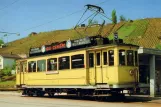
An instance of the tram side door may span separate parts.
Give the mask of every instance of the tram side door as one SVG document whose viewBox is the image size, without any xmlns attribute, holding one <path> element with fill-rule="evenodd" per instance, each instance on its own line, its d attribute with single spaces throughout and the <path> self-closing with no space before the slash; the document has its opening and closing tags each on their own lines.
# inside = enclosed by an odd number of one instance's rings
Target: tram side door
<svg viewBox="0 0 161 107">
<path fill-rule="evenodd" d="M 96 78 L 96 84 L 102 84 L 103 82 L 103 76 L 102 63 L 102 51 L 95 51 L 95 60 L 96 58 L 95 62 L 95 66 Z"/>
<path fill-rule="evenodd" d="M 95 52 L 94 51 L 90 51 L 89 53 L 88 51 L 88 66 L 89 70 L 88 68 L 89 72 L 88 76 L 89 75 L 88 77 L 90 86 L 91 85 L 95 85 L 96 83 L 96 78 L 95 65 Z"/>
<path fill-rule="evenodd" d="M 89 66 L 89 83 L 92 85 L 98 84 L 102 84 L 103 82 L 103 78 L 105 75 L 106 74 L 102 74 L 106 72 L 103 72 L 102 63 L 102 53 L 104 53 L 100 50 L 98 51 L 90 51 L 88 56 Z"/>
<path fill-rule="evenodd" d="M 25 60 L 26 61 L 21 61 L 20 64 L 20 85 L 23 84 L 25 84 L 25 75 L 27 68 L 26 70 L 27 65 L 27 61 Z"/>
</svg>

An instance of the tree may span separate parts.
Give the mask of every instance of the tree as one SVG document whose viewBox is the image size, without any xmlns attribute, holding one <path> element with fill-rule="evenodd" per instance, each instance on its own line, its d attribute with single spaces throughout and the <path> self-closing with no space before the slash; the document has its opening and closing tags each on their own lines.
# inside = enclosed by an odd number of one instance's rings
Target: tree
<svg viewBox="0 0 161 107">
<path fill-rule="evenodd" d="M 117 24 L 117 18 L 116 11 L 115 8 L 112 12 L 111 17 L 112 15 L 112 22 L 113 24 Z"/>
<path fill-rule="evenodd" d="M 4 44 L 4 42 L 1 38 L 0 40 L 0 45 L 3 44 Z"/>
<path fill-rule="evenodd" d="M 155 48 L 161 50 L 161 44 L 156 44 Z"/>
<path fill-rule="evenodd" d="M 88 21 L 88 25 L 98 24 L 98 21 L 96 20 L 89 19 Z"/>
<path fill-rule="evenodd" d="M 88 21 L 88 25 L 91 25 L 92 23 L 92 19 L 89 19 Z"/>
<path fill-rule="evenodd" d="M 126 21 L 126 19 L 122 14 L 120 17 L 120 21 Z"/>
</svg>

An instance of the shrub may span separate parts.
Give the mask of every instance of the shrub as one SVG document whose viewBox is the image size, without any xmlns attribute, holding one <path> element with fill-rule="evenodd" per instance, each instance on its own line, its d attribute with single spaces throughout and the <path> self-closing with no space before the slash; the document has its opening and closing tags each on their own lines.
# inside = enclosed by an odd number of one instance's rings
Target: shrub
<svg viewBox="0 0 161 107">
<path fill-rule="evenodd" d="M 11 67 L 5 67 L 5 68 L 1 70 L 2 74 L 5 76 L 11 76 L 11 69 L 12 71 Z"/>
</svg>

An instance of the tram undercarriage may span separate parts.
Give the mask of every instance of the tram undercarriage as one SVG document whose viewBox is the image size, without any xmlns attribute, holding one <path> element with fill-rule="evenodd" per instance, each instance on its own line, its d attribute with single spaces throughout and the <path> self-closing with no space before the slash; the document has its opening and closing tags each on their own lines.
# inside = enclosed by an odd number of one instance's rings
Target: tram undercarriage
<svg viewBox="0 0 161 107">
<path fill-rule="evenodd" d="M 93 88 L 89 89 L 81 88 L 24 88 L 23 91 L 22 95 L 29 96 L 35 96 L 40 97 L 47 96 L 51 97 L 60 96 L 75 96 L 79 98 L 83 98 L 90 97 L 94 98 L 96 100 L 100 100 L 107 97 L 111 96 L 115 98 L 125 98 L 125 94 L 130 94 L 136 89 L 132 88 Z"/>
</svg>

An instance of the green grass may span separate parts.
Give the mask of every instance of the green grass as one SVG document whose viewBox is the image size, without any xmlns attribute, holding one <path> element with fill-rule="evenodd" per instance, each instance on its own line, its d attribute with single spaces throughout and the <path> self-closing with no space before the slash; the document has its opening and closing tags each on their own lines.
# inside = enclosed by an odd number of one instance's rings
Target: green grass
<svg viewBox="0 0 161 107">
<path fill-rule="evenodd" d="M 137 25 L 132 24 L 134 23 L 127 22 L 123 25 L 125 26 L 123 26 L 117 31 L 120 39 L 124 39 L 125 37 L 129 35 L 135 30 L 136 26 Z M 110 34 L 109 37 L 110 40 L 113 39 L 113 34 Z"/>
<path fill-rule="evenodd" d="M 136 26 L 134 30 L 129 34 L 127 38 L 125 38 L 125 41 L 126 43 L 130 43 L 134 44 L 139 45 L 138 41 L 140 41 L 138 40 L 143 38 L 148 27 L 147 27 L 149 23 L 148 20 L 144 19 L 145 20 L 141 19 L 143 20 L 137 20 L 133 22 L 133 26 Z"/>
<path fill-rule="evenodd" d="M 5 82 L 0 82 L 0 88 L 14 88 L 14 87 L 16 83 L 15 81 L 3 81 Z"/>
<path fill-rule="evenodd" d="M 134 20 L 133 22 L 129 22 L 119 23 L 115 25 L 113 24 L 108 24 L 104 26 L 101 34 L 104 36 L 108 36 L 110 38 L 108 39 L 113 39 L 113 32 L 117 31 L 119 36 L 119 38 L 124 39 L 125 43 L 130 43 L 142 46 L 149 47 L 155 47 L 159 42 L 157 36 L 160 36 L 160 28 L 161 18 L 158 18 L 154 20 L 154 18 L 150 18 L 152 19 L 148 19 Z M 31 47 L 39 47 L 43 45 L 48 45 L 54 42 L 58 42 L 63 41 L 70 39 L 76 39 L 81 37 L 75 30 L 71 29 L 66 29 L 68 30 L 61 30 L 45 32 L 38 33 L 37 35 L 30 36 L 8 43 L 8 46 L 4 48 L 1 48 L 0 51 L 1 54 L 10 54 L 11 52 L 14 54 L 28 54 Z M 99 27 L 91 27 L 85 32 L 84 33 L 84 28 L 80 28 L 76 29 L 79 30 L 82 34 L 83 36 L 87 35 L 88 36 L 92 36 L 96 35 Z"/>
</svg>

